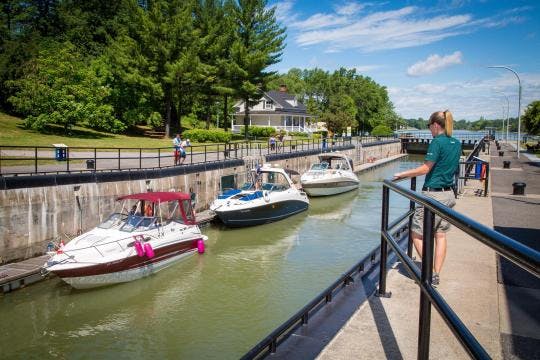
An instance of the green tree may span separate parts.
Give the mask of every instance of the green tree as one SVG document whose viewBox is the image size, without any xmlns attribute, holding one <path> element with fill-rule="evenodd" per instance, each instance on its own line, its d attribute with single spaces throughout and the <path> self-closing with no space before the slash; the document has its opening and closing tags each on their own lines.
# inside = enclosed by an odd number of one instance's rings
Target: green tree
<svg viewBox="0 0 540 360">
<path fill-rule="evenodd" d="M 265 70 L 271 65 L 279 62 L 284 47 L 285 29 L 278 24 L 275 17 L 275 8 L 267 8 L 267 0 L 242 0 L 234 1 L 230 0 L 227 6 L 235 22 L 235 29 L 236 36 L 231 46 L 232 72 L 233 83 L 239 98 L 243 99 L 245 105 L 244 110 L 244 121 L 246 138 L 248 133 L 249 119 L 249 107 L 254 105 L 259 100 L 266 88 L 268 82 L 275 73 Z"/>
<path fill-rule="evenodd" d="M 85 122 L 89 127 L 115 132 L 123 130 L 125 126 L 112 115 L 112 107 L 105 102 L 110 90 L 104 83 L 102 63 L 96 62 L 87 63 L 77 51 L 73 44 L 67 43 L 53 43 L 46 49 L 41 51 L 36 59 L 27 64 L 25 74 L 22 78 L 10 82 L 17 90 L 16 94 L 9 99 L 17 111 L 25 116 L 27 126 L 38 130 L 44 130 L 47 125 L 53 124 L 62 125 L 67 133 L 72 125 Z"/>
<path fill-rule="evenodd" d="M 327 129 L 333 133 L 340 133 L 344 131 L 346 127 L 351 126 L 355 123 L 355 117 L 357 110 L 355 106 L 354 101 L 349 95 L 341 93 L 343 94 L 337 94 L 330 97 L 328 110 L 321 116 L 321 120 L 326 122 L 327 126 Z"/>
<path fill-rule="evenodd" d="M 540 135 L 540 99 L 532 102 L 528 105 L 522 118 L 524 126 L 529 135 Z"/>
<path fill-rule="evenodd" d="M 376 136 L 389 136 L 393 134 L 393 132 L 391 128 L 386 125 L 382 124 L 380 124 L 373 128 L 371 135 Z"/>
</svg>

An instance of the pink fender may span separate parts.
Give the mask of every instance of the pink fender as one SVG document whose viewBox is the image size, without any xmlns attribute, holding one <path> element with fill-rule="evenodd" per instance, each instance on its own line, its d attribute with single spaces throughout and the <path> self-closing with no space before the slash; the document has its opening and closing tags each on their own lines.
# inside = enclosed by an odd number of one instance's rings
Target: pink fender
<svg viewBox="0 0 540 360">
<path fill-rule="evenodd" d="M 204 240 L 200 239 L 197 242 L 197 246 L 198 252 L 199 254 L 203 254 L 205 251 L 205 247 Z"/>
<path fill-rule="evenodd" d="M 144 246 L 144 250 L 148 258 L 153 258 L 155 256 L 154 251 L 150 243 L 145 243 Z"/>
<path fill-rule="evenodd" d="M 139 240 L 137 240 L 134 242 L 134 246 L 136 250 L 137 254 L 139 257 L 143 257 L 145 253 L 145 251 L 142 244 Z"/>
</svg>

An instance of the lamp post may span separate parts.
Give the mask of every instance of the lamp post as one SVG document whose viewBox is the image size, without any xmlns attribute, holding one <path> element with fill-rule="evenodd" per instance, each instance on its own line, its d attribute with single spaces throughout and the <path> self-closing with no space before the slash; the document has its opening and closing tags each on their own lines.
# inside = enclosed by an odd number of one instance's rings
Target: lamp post
<svg viewBox="0 0 540 360">
<path fill-rule="evenodd" d="M 506 140 L 508 143 L 508 138 L 509 120 L 509 100 L 508 96 L 504 93 L 499 91 L 496 91 L 497 93 L 502 94 L 505 98 L 507 102 L 506 119 Z M 504 118 L 503 120 L 503 137 L 504 135 Z M 504 106 L 503 108 L 503 115 L 504 113 Z"/>
<path fill-rule="evenodd" d="M 498 65 L 494 65 L 492 66 L 488 66 L 488 68 L 500 68 L 505 69 L 510 71 L 517 77 L 518 81 L 519 88 L 518 99 L 518 125 L 517 144 L 517 158 L 521 157 L 520 156 L 520 123 L 521 101 L 521 82 L 519 77 L 517 73 L 512 69 L 506 66 Z"/>
</svg>

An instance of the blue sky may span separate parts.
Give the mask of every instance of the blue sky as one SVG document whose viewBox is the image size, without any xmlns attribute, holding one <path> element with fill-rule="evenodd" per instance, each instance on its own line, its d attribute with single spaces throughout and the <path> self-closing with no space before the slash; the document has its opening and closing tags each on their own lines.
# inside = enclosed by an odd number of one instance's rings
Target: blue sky
<svg viewBox="0 0 540 360">
<path fill-rule="evenodd" d="M 277 19 L 287 28 L 286 46 L 281 62 L 271 68 L 283 73 L 294 67 L 303 69 L 316 67 L 331 71 L 341 67 L 357 69 L 357 73 L 368 76 L 381 85 L 386 86 L 397 113 L 406 118 L 428 118 L 433 111 L 451 109 L 455 119 L 477 120 L 482 116 L 489 119 L 506 117 L 508 99 L 510 117 L 518 115 L 518 80 L 509 70 L 486 68 L 490 65 L 504 65 L 517 72 L 522 82 L 522 114 L 527 104 L 540 98 L 540 1 L 469 1 L 465 0 L 443 1 L 380 1 L 270 0 L 268 6 L 275 6 Z"/>
</svg>

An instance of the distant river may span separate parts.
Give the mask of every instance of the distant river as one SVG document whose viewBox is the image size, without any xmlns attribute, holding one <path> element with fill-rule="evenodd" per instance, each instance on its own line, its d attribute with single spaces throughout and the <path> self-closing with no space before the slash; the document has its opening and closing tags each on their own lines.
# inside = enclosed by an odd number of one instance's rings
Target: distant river
<svg viewBox="0 0 540 360">
<path fill-rule="evenodd" d="M 362 185 L 359 190 L 334 197 L 311 199 L 309 211 L 276 223 L 241 229 L 226 229 L 215 226 L 203 228 L 203 232 L 209 237 L 206 254 L 195 256 L 148 278 L 121 285 L 84 291 L 74 290 L 55 278 L 0 296 L 0 358 L 121 359 L 236 359 L 291 316 L 364 256 L 380 244 L 381 181 L 401 169 L 413 166 L 414 162 L 406 159 L 360 175 Z M 391 217 L 408 210 L 408 201 L 391 196 Z"/>
</svg>

